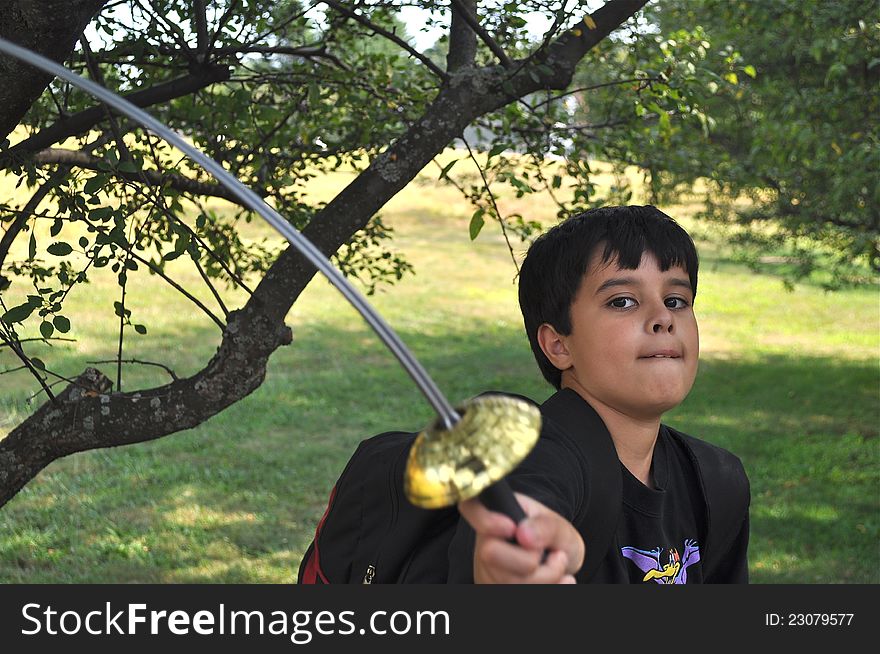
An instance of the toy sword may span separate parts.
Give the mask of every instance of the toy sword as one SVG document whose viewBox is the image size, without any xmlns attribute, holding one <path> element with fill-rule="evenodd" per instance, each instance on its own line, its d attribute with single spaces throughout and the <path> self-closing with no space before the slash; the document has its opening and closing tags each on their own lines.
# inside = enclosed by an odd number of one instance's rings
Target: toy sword
<svg viewBox="0 0 880 654">
<path fill-rule="evenodd" d="M 361 315 L 398 360 L 438 415 L 437 420 L 417 436 L 409 455 L 404 481 L 407 497 L 416 506 L 431 508 L 450 506 L 462 500 L 478 496 L 488 508 L 505 513 L 518 523 L 525 515 L 504 478 L 529 452 L 537 440 L 540 429 L 540 414 L 537 407 L 523 400 L 500 394 L 489 394 L 473 398 L 454 408 L 399 337 L 362 295 L 330 262 L 322 252 L 254 192 L 216 162 L 152 116 L 104 87 L 74 73 L 63 66 L 27 49 L 0 38 L 0 51 L 63 79 L 93 96 L 176 147 L 211 174 L 247 208 L 259 215 L 273 227 L 333 284 Z"/>
</svg>

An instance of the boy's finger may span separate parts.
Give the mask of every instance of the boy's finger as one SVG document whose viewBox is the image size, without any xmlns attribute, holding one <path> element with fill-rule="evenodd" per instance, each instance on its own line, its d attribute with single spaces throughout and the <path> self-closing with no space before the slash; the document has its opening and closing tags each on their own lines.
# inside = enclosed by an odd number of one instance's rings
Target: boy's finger
<svg viewBox="0 0 880 654">
<path fill-rule="evenodd" d="M 475 548 L 475 561 L 478 566 L 492 571 L 491 576 L 495 578 L 515 578 L 520 580 L 534 574 L 541 565 L 541 557 L 539 552 L 528 550 L 502 539 L 478 537 L 478 541 Z"/>
<path fill-rule="evenodd" d="M 559 551 L 551 553 L 544 563 L 540 563 L 537 552 L 529 551 L 496 539 L 488 539 L 482 546 L 478 545 L 475 561 L 475 576 L 482 579 L 483 583 L 504 584 L 552 584 L 561 583 L 566 576 L 567 558 L 564 552 Z"/>
<path fill-rule="evenodd" d="M 512 583 L 538 584 L 556 584 L 566 577 L 567 557 L 563 551 L 554 551 L 549 554 L 545 562 L 538 566 L 534 571 L 527 575 L 511 580 Z"/>
<path fill-rule="evenodd" d="M 523 548 L 542 551 L 549 550 L 566 552 L 568 565 L 567 573 L 575 573 L 583 565 L 584 551 L 583 541 L 579 534 L 565 521 L 557 515 L 537 515 L 528 518 L 518 525 L 516 532 L 517 540 Z"/>
<path fill-rule="evenodd" d="M 497 538 L 508 539 L 513 537 L 516 526 L 512 519 L 503 514 L 489 511 L 476 497 L 457 504 L 461 514 L 474 529 L 477 533 Z"/>
</svg>

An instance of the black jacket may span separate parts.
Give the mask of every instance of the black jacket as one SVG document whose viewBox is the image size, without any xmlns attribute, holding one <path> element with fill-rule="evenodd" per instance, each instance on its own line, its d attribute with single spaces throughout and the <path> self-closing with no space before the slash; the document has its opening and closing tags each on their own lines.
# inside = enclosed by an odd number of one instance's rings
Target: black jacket
<svg viewBox="0 0 880 654">
<path fill-rule="evenodd" d="M 573 390 L 564 389 L 551 396 L 542 406 L 542 434 L 533 451 L 507 479 L 513 489 L 533 497 L 571 521 L 587 543 L 585 563 L 576 576 L 578 583 L 589 583 L 608 575 L 596 574 L 600 567 L 608 564 L 606 558 L 615 536 L 622 511 L 622 487 L 621 466 L 608 430 L 594 409 Z M 695 520 L 701 527 L 702 579 L 709 583 L 744 583 L 748 581 L 747 565 L 749 484 L 741 461 L 729 451 L 664 426 L 671 439 L 686 452 L 693 466 L 701 511 Z M 473 529 L 462 519 L 449 547 L 449 583 L 473 583 Z"/>
</svg>

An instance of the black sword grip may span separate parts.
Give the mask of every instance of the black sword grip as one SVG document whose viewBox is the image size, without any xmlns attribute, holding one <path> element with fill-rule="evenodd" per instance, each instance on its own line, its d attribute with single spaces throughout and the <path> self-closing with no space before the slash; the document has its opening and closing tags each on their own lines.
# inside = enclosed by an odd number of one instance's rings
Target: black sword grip
<svg viewBox="0 0 880 654">
<path fill-rule="evenodd" d="M 489 510 L 505 514 L 518 524 L 526 517 L 525 512 L 517 501 L 512 490 L 506 480 L 502 479 L 482 491 L 479 496 L 480 500 Z"/>
</svg>

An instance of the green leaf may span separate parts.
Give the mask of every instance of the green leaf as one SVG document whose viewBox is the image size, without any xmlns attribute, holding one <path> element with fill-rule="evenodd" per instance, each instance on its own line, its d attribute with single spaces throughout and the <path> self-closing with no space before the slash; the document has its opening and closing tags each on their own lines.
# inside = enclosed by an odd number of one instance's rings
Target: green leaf
<svg viewBox="0 0 880 654">
<path fill-rule="evenodd" d="M 67 333 L 70 329 L 70 323 L 69 319 L 62 315 L 56 315 L 53 319 L 52 323 L 57 330 L 62 333 Z"/>
<path fill-rule="evenodd" d="M 669 115 L 665 112 L 659 113 L 659 124 L 661 133 L 667 136 L 671 133 L 671 125 Z"/>
<path fill-rule="evenodd" d="M 44 320 L 40 325 L 39 329 L 42 336 L 47 339 L 51 337 L 54 332 L 54 328 L 53 324 L 49 322 Z"/>
<path fill-rule="evenodd" d="M 2 317 L 2 320 L 7 323 L 18 323 L 23 321 L 29 317 L 36 307 L 36 306 L 28 302 L 21 305 L 14 307 L 6 312 Z"/>
<path fill-rule="evenodd" d="M 85 249 L 88 246 L 89 242 L 88 238 L 84 236 L 81 236 L 78 242 L 80 246 Z"/>
<path fill-rule="evenodd" d="M 140 324 L 135 324 L 134 327 L 135 331 L 140 334 L 144 335 L 147 333 L 147 329 L 144 325 Z"/>
<path fill-rule="evenodd" d="M 520 197 L 524 194 L 529 194 L 535 191 L 525 182 L 512 175 L 511 174 L 508 178 L 509 183 L 517 189 L 518 197 Z"/>
<path fill-rule="evenodd" d="M 118 301 L 114 301 L 114 312 L 116 316 L 124 318 L 128 318 L 131 314 L 130 310 L 125 308 L 122 303 Z"/>
<path fill-rule="evenodd" d="M 73 250 L 72 246 L 65 242 L 56 242 L 48 247 L 47 250 L 50 254 L 57 256 L 65 256 L 71 253 Z"/>
<path fill-rule="evenodd" d="M 114 228 L 108 235 L 110 239 L 111 243 L 114 243 L 120 246 L 121 248 L 126 249 L 130 246 L 124 235 L 123 229 L 119 228 Z"/>
<path fill-rule="evenodd" d="M 500 154 L 505 150 L 509 148 L 509 145 L 505 143 L 496 143 L 489 152 L 488 157 L 490 159 Z"/>
<path fill-rule="evenodd" d="M 757 75 L 756 68 L 752 65 L 747 65 L 743 68 L 743 72 L 752 78 L 756 78 L 756 73 Z"/>
<path fill-rule="evenodd" d="M 45 370 L 45 363 L 40 359 L 36 357 L 31 357 L 30 362 L 34 368 L 41 370 Z"/>
<path fill-rule="evenodd" d="M 174 251 L 182 254 L 187 251 L 190 245 L 191 239 L 191 235 L 187 232 L 181 232 L 175 242 Z"/>
<path fill-rule="evenodd" d="M 460 160 L 454 159 L 445 166 L 442 169 L 438 179 L 443 179 L 447 177 L 448 173 L 455 164 Z"/>
<path fill-rule="evenodd" d="M 485 210 L 480 207 L 473 215 L 470 222 L 469 229 L 470 239 L 475 240 L 483 227 L 485 222 L 483 216 Z"/>
<path fill-rule="evenodd" d="M 30 261 L 36 258 L 36 244 L 35 233 L 31 232 L 29 243 L 29 253 L 28 257 Z"/>
<path fill-rule="evenodd" d="M 96 175 L 88 180 L 83 187 L 83 191 L 88 194 L 94 194 L 102 188 L 106 183 L 107 179 L 105 175 Z"/>
<path fill-rule="evenodd" d="M 320 88 L 317 83 L 313 82 L 309 84 L 308 91 L 308 101 L 310 105 L 317 106 L 320 102 Z"/>
<path fill-rule="evenodd" d="M 118 169 L 119 171 L 129 173 L 135 173 L 139 172 L 140 168 L 132 161 L 124 161 L 119 164 Z"/>
<path fill-rule="evenodd" d="M 103 221 L 111 216 L 113 212 L 113 207 L 100 207 L 89 212 L 89 216 L 91 220 L 98 221 Z"/>
<path fill-rule="evenodd" d="M 63 226 L 63 221 L 57 218 L 53 223 L 52 227 L 50 229 L 50 235 L 53 237 L 57 236 L 60 232 Z"/>
</svg>

